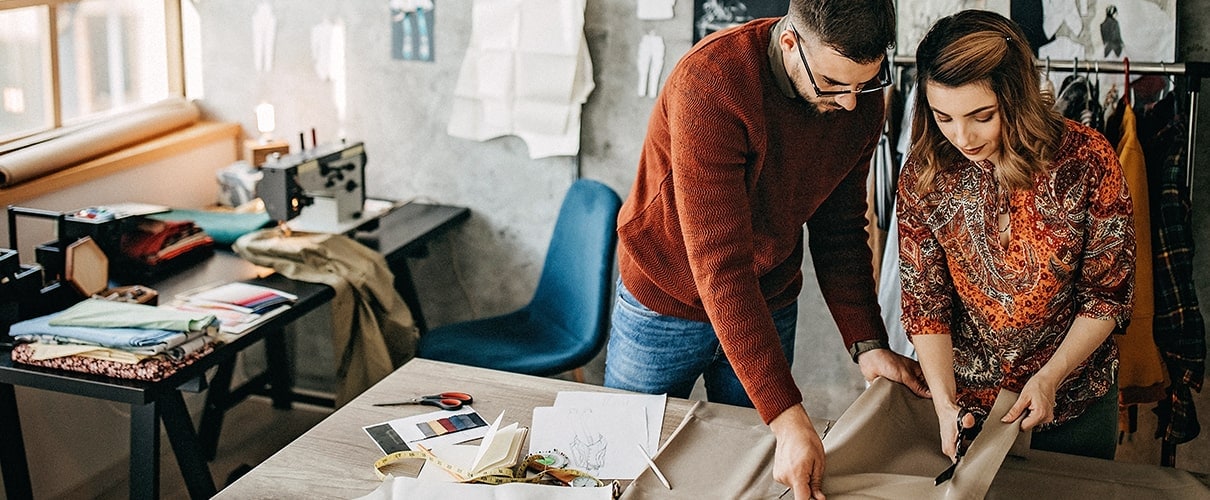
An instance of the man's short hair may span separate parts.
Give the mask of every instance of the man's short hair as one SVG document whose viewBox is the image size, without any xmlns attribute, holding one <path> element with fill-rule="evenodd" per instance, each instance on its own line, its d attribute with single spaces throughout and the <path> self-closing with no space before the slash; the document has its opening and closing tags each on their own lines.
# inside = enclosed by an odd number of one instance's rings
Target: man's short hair
<svg viewBox="0 0 1210 500">
<path fill-rule="evenodd" d="M 886 55 L 887 50 L 893 47 L 896 39 L 896 18 L 894 0 L 792 0 L 788 14 L 791 20 L 800 31 L 809 31 L 823 44 L 855 62 L 863 64 L 873 62 Z"/>
</svg>

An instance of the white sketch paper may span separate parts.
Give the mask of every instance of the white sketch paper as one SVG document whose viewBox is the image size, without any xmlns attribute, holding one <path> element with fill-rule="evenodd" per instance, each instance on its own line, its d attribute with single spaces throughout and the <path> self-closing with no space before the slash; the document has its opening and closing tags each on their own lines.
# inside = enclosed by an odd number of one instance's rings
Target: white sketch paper
<svg viewBox="0 0 1210 500">
<path fill-rule="evenodd" d="M 666 406 L 667 396 L 662 394 L 658 395 L 606 393 L 582 391 L 562 391 L 557 394 L 554 407 L 614 407 L 629 408 L 635 411 L 641 411 L 645 416 L 647 440 L 643 442 L 644 447 L 649 453 L 654 454 L 660 445 L 659 441 L 662 431 L 663 418 Z"/>
<path fill-rule="evenodd" d="M 570 458 L 570 467 L 584 471 L 600 479 L 635 479 L 647 464 L 634 444 L 645 442 L 647 438 L 646 417 L 641 408 L 625 407 L 557 407 L 538 407 L 534 409 L 532 430 L 530 438 L 530 453 L 548 452 L 556 449 Z"/>
<path fill-rule="evenodd" d="M 579 150 L 581 108 L 594 87 L 591 60 L 583 29 L 585 0 L 539 0 L 523 2 L 519 0 L 476 0 L 473 5 L 471 38 L 454 91 L 453 111 L 446 131 L 452 136 L 481 141 L 507 135 L 516 135 L 527 143 L 530 158 L 576 154 Z"/>
</svg>

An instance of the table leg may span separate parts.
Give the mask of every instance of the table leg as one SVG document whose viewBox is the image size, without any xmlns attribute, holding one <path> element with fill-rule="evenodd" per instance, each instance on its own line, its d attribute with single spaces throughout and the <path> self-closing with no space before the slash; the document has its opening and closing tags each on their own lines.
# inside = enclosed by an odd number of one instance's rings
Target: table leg
<svg viewBox="0 0 1210 500">
<path fill-rule="evenodd" d="M 266 369 L 269 373 L 271 388 L 271 397 L 273 401 L 273 407 L 279 409 L 290 409 L 293 395 L 293 377 L 285 340 L 285 332 L 279 329 L 268 333 L 264 338 L 266 353 Z"/>
<path fill-rule="evenodd" d="M 202 449 L 183 398 L 179 392 L 173 391 L 161 398 L 162 416 L 167 433 L 177 459 L 181 473 L 185 480 L 191 499 L 207 499 L 213 496 L 217 491 L 206 460 L 202 453 Z"/>
<path fill-rule="evenodd" d="M 158 500 L 159 488 L 159 408 L 155 402 L 144 404 L 131 404 L 130 442 L 130 498 L 137 500 Z"/>
<path fill-rule="evenodd" d="M 391 270 L 395 277 L 394 283 L 395 289 L 399 292 L 401 297 L 408 306 L 414 321 L 421 335 L 427 331 L 427 326 L 421 310 L 418 294 L 414 284 L 410 270 L 405 257 L 400 257 L 390 264 Z"/>
<path fill-rule="evenodd" d="M 32 499 L 32 490 L 19 416 L 18 408 L 16 403 L 14 387 L 10 384 L 0 384 L 0 431 L 0 465 L 2 469 L 6 498 L 10 500 L 27 499 Z"/>
<path fill-rule="evenodd" d="M 229 400 L 230 392 L 230 386 L 236 358 L 233 357 L 219 364 L 213 378 L 210 382 L 206 397 L 206 401 L 199 425 L 198 433 L 204 455 L 208 460 L 212 460 L 216 457 L 217 449 L 226 410 L 232 405 Z"/>
</svg>

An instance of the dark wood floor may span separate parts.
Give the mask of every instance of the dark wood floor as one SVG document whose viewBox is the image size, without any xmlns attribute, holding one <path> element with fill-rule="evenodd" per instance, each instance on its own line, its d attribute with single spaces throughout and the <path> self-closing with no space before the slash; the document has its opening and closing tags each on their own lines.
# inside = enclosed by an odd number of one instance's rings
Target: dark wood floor
<svg viewBox="0 0 1210 500">
<path fill-rule="evenodd" d="M 330 414 L 331 409 L 296 404 L 290 411 L 273 409 L 269 400 L 261 397 L 252 397 L 236 406 L 227 413 L 216 459 L 209 464 L 216 486 L 220 489 L 236 478 L 232 475 L 248 470 L 263 461 Z M 188 495 L 175 458 L 165 438 L 161 446 L 161 499 L 187 499 Z M 118 500 L 128 498 L 128 484 L 125 480 L 103 492 L 78 490 L 80 496 L 65 497 L 72 500 L 81 499 Z"/>
</svg>

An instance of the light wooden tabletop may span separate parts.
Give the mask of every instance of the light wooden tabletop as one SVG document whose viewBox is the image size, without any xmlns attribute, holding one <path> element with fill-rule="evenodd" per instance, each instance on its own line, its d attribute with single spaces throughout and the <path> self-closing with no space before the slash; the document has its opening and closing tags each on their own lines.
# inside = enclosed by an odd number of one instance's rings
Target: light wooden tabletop
<svg viewBox="0 0 1210 500">
<path fill-rule="evenodd" d="M 474 408 L 483 415 L 497 415 L 504 410 L 506 423 L 517 422 L 523 426 L 531 426 L 533 408 L 553 405 L 558 391 L 621 392 L 599 386 L 495 371 L 415 358 L 340 409 L 218 494 L 216 498 L 254 499 L 259 498 L 354 498 L 370 493 L 380 484 L 374 472 L 373 463 L 384 455 L 361 428 L 365 426 L 437 410 L 430 406 L 374 407 L 373 403 L 395 401 L 406 397 L 450 391 L 468 392 L 474 396 Z M 660 442 L 664 442 L 680 423 L 695 402 L 686 399 L 668 398 Z M 421 462 L 409 460 L 388 470 L 393 474 L 415 476 Z"/>
</svg>

